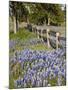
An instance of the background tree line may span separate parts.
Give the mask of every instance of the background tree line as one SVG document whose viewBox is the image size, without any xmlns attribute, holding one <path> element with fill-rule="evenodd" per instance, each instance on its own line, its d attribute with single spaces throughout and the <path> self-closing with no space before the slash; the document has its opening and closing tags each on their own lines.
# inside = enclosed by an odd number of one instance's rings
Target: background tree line
<svg viewBox="0 0 68 90">
<path fill-rule="evenodd" d="M 60 4 L 55 4 L 41 3 L 29 3 L 25 2 L 27 3 L 23 2 L 9 1 L 9 17 L 11 17 L 13 21 L 13 26 L 14 26 L 13 30 L 15 34 L 19 28 L 19 26 L 18 28 L 19 23 L 24 21 L 28 23 L 31 23 L 39 25 L 45 24 L 50 25 L 57 25 L 57 26 L 62 24 L 65 20 L 66 7 L 65 5 L 63 10 L 62 11 L 62 6 L 64 5 Z"/>
</svg>

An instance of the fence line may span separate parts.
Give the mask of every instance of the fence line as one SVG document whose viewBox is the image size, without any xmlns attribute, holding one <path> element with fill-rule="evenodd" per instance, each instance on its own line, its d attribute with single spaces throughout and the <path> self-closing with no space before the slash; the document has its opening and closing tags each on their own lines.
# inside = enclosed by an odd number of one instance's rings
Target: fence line
<svg viewBox="0 0 68 90">
<path fill-rule="evenodd" d="M 32 27 L 32 31 L 35 32 L 39 40 L 40 37 L 43 40 L 43 38 L 45 38 L 45 36 L 46 36 L 47 39 L 47 44 L 49 49 L 50 48 L 50 37 L 53 36 L 54 38 L 56 38 L 56 49 L 58 49 L 59 48 L 59 41 L 62 40 L 66 41 L 66 38 L 65 37 L 61 37 L 59 32 L 56 32 L 48 29 L 41 29 L 37 27 Z M 46 35 L 45 35 L 46 34 Z"/>
</svg>

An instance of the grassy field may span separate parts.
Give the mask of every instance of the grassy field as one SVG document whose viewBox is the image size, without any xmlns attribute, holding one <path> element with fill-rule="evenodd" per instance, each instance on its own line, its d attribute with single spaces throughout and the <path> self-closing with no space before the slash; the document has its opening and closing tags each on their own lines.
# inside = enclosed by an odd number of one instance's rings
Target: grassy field
<svg viewBox="0 0 68 90">
<path fill-rule="evenodd" d="M 35 33 L 31 32 L 30 33 L 27 29 L 21 28 L 20 27 L 19 32 L 18 30 L 16 34 L 15 34 L 12 32 L 9 33 L 9 36 L 10 40 L 13 39 L 17 39 L 18 38 L 21 42 L 23 40 L 22 44 L 23 43 L 26 41 L 29 41 L 29 39 L 37 38 L 37 35 Z M 17 44 L 13 47 L 17 50 L 21 50 L 25 48 L 27 48 L 35 50 L 48 50 L 49 48 L 48 49 L 46 42 L 45 44 L 41 43 L 33 45 L 26 45 L 24 46 L 20 45 L 20 43 Z M 50 47 L 50 49 L 51 49 L 51 48 Z M 12 49 L 11 50 L 12 52 Z"/>
<path fill-rule="evenodd" d="M 17 39 L 17 38 L 25 40 L 28 39 L 37 37 L 36 36 L 33 32 L 29 32 L 27 29 L 21 28 L 16 32 L 18 33 L 15 34 L 12 32 L 9 33 L 9 38 L 12 39 Z"/>
</svg>

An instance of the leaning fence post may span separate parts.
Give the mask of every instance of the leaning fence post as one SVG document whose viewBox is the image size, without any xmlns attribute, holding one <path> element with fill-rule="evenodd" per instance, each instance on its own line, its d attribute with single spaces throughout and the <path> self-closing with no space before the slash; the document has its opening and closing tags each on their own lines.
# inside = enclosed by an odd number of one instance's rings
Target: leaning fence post
<svg viewBox="0 0 68 90">
<path fill-rule="evenodd" d="M 34 27 L 32 27 L 32 32 L 34 32 Z"/>
<path fill-rule="evenodd" d="M 49 49 L 50 47 L 49 36 L 49 31 L 51 30 L 47 29 L 47 44 Z"/>
<path fill-rule="evenodd" d="M 58 42 L 59 33 L 57 31 L 56 36 L 56 49 L 58 49 L 59 41 Z"/>
</svg>

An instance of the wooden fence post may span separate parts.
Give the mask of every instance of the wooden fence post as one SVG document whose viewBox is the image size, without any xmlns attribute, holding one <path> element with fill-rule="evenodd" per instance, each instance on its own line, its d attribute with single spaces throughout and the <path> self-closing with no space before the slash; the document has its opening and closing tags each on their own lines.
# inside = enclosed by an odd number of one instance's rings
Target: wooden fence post
<svg viewBox="0 0 68 90">
<path fill-rule="evenodd" d="M 59 41 L 58 42 L 59 33 L 57 31 L 56 36 L 56 49 L 58 49 Z"/>
<path fill-rule="evenodd" d="M 49 31 L 51 30 L 47 29 L 47 44 L 49 49 L 50 47 L 49 36 Z"/>
</svg>

